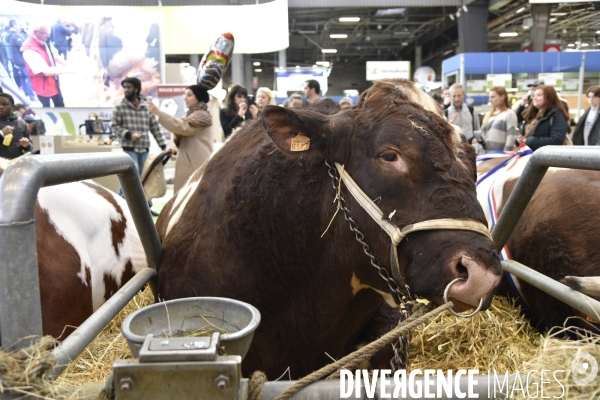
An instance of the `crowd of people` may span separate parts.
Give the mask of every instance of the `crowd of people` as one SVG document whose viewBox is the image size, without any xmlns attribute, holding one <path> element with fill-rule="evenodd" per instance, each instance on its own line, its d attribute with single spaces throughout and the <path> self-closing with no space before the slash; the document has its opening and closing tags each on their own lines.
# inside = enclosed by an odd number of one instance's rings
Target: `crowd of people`
<svg viewBox="0 0 600 400">
<path fill-rule="evenodd" d="M 572 133 L 572 123 L 567 102 L 554 88 L 539 81 L 535 81 L 528 85 L 531 90 L 511 107 L 506 89 L 501 86 L 492 87 L 489 91 L 489 110 L 480 122 L 480 117 L 473 107 L 464 104 L 465 89 L 461 84 L 454 84 L 442 92 L 441 96 L 437 94 L 432 95 L 444 111 L 445 118 L 451 123 L 460 127 L 468 142 L 472 144 L 478 154 L 499 151 L 511 151 L 524 144 L 534 151 L 546 145 L 600 145 L 600 125 L 597 120 L 598 108 L 600 104 L 600 86 L 591 86 L 586 93 L 590 106 L 580 118 Z"/>
<path fill-rule="evenodd" d="M 489 91 L 489 109 L 480 121 L 480 117 L 473 107 L 465 103 L 465 88 L 459 84 L 452 85 L 440 95 L 431 95 L 438 101 L 446 119 L 461 129 L 469 143 L 474 146 L 478 154 L 496 151 L 510 151 L 524 143 L 534 151 L 543 146 L 568 144 L 581 145 L 600 145 L 600 124 L 598 120 L 598 108 L 600 104 L 600 86 L 590 87 L 586 92 L 590 106 L 580 118 L 572 134 L 568 106 L 552 86 L 545 85 L 541 82 L 534 82 L 528 94 L 511 107 L 506 89 L 500 86 L 492 87 Z M 209 105 L 210 97 L 207 90 L 199 85 L 191 85 L 185 90 L 184 99 L 187 112 L 183 118 L 177 118 L 161 110 L 152 102 L 141 95 L 141 83 L 139 79 L 130 77 L 121 82 L 125 96 L 113 110 L 111 124 L 112 132 L 119 140 L 121 147 L 134 160 L 140 174 L 149 153 L 151 134 L 162 149 L 177 155 L 174 185 L 176 191 L 182 187 L 188 179 L 212 154 L 215 131 Z M 250 120 L 259 118 L 264 107 L 276 104 L 273 92 L 267 87 L 258 88 L 253 97 L 242 85 L 234 85 L 230 89 L 219 114 L 219 119 L 225 140 Z M 15 158 L 31 150 L 30 133 L 21 117 L 25 115 L 25 107 L 15 103 L 11 95 L 0 94 L 0 138 L 4 142 L 0 149 L 0 157 Z M 289 108 L 300 108 L 321 101 L 321 92 L 319 82 L 315 80 L 307 80 L 301 93 L 293 93 L 281 106 Z M 336 104 L 328 99 L 334 107 L 341 109 L 354 107 L 352 98 L 344 97 Z M 160 126 L 174 135 L 175 147 L 169 148 Z M 46 32 L 42 29 L 33 33 L 44 36 Z M 37 50 L 33 50 L 37 56 L 42 56 Z"/>
</svg>

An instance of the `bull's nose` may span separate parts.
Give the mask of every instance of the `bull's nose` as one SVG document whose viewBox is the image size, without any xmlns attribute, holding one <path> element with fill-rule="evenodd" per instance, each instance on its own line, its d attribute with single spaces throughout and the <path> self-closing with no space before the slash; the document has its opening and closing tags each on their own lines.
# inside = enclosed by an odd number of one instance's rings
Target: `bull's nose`
<svg viewBox="0 0 600 400">
<path fill-rule="evenodd" d="M 480 263 L 473 258 L 463 254 L 457 263 L 452 268 L 453 279 L 461 278 L 464 279 L 452 285 L 448 293 L 448 297 L 470 306 L 474 308 L 478 306 L 482 298 L 484 298 L 484 304 L 489 306 L 489 302 L 494 291 L 499 284 L 502 276 L 494 273 L 494 269 Z"/>
</svg>

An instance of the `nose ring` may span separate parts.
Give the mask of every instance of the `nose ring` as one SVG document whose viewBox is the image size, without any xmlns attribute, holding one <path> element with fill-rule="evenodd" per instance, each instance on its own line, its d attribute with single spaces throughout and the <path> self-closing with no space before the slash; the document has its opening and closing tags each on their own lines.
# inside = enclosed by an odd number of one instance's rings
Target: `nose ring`
<svg viewBox="0 0 600 400">
<path fill-rule="evenodd" d="M 473 316 L 478 312 L 481 310 L 483 303 L 483 296 L 480 300 L 478 307 L 472 312 L 468 314 L 460 314 L 451 309 L 449 310 L 456 316 L 462 318 L 469 318 Z M 452 285 L 460 281 L 465 281 L 468 279 L 463 277 L 460 277 L 453 280 L 447 285 L 445 289 L 443 299 L 444 297 L 444 303 L 448 303 L 448 294 L 450 289 Z"/>
</svg>

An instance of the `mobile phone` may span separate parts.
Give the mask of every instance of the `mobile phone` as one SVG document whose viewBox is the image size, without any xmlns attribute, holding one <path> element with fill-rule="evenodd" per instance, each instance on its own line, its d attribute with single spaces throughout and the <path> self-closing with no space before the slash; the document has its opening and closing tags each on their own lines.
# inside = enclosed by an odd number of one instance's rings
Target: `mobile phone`
<svg viewBox="0 0 600 400">
<path fill-rule="evenodd" d="M 250 106 L 255 104 L 255 100 L 253 95 L 249 95 L 247 96 L 247 100 L 246 102 L 248 107 L 250 107 Z"/>
</svg>

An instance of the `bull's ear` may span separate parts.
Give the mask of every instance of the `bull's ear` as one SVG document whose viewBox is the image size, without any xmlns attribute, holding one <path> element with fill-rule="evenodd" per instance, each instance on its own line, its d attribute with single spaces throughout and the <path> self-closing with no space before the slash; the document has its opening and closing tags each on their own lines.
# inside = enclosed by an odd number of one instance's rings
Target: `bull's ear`
<svg viewBox="0 0 600 400">
<path fill-rule="evenodd" d="M 276 145 L 282 150 L 288 153 L 297 154 L 306 151 L 312 151 L 325 148 L 325 137 L 328 130 L 328 117 L 312 111 L 306 110 L 292 110 L 277 106 L 266 106 L 262 111 L 262 122 L 266 131 Z"/>
</svg>

